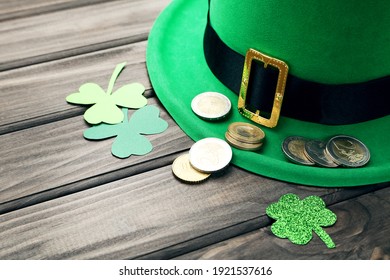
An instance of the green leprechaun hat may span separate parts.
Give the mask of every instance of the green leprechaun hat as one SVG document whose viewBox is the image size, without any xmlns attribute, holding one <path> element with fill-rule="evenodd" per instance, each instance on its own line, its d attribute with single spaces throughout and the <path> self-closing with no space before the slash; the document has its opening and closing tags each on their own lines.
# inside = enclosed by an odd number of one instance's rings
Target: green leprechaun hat
<svg viewBox="0 0 390 280">
<path fill-rule="evenodd" d="M 321 1 L 299 0 L 294 1 L 284 0 L 174 0 L 157 19 L 150 34 L 147 52 L 147 66 L 151 82 L 159 99 L 180 127 L 195 141 L 208 137 L 215 137 L 223 139 L 229 125 L 234 122 L 247 122 L 261 127 L 266 135 L 263 147 L 258 152 L 233 149 L 233 164 L 260 175 L 289 182 L 306 185 L 336 187 L 359 186 L 390 181 L 390 149 L 388 144 L 390 136 L 390 1 L 332 0 Z M 371 160 L 362 168 L 327 168 L 298 165 L 287 160 L 281 148 L 284 139 L 292 135 L 324 140 L 338 134 L 349 135 L 361 140 L 370 150 Z M 229 116 L 217 122 L 211 122 L 198 117 L 191 111 L 191 101 L 198 94 L 211 91 L 223 93 L 232 102 L 233 110 Z"/>
</svg>

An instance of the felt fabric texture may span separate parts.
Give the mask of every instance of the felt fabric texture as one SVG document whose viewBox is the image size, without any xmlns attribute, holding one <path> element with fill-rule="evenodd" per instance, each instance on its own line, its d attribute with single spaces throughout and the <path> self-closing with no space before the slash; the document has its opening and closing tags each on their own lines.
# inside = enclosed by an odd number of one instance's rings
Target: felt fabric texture
<svg viewBox="0 0 390 280">
<path fill-rule="evenodd" d="M 280 59 L 284 61 L 289 65 L 290 73 L 304 79 L 324 83 L 336 84 L 361 82 L 385 76 L 390 74 L 390 51 L 389 47 L 390 37 L 390 2 L 386 0 L 369 1 L 353 0 L 349 1 L 331 0 L 323 1 L 301 0 L 246 0 L 245 2 L 233 0 L 211 0 L 210 15 L 211 24 L 223 41 L 232 49 L 244 55 L 249 48 L 253 48 Z"/>
<path fill-rule="evenodd" d="M 345 187 L 365 185 L 390 181 L 390 150 L 387 145 L 390 134 L 390 116 L 354 125 L 334 126 L 322 125 L 281 117 L 277 127 L 272 129 L 261 127 L 266 135 L 265 143 L 259 152 L 249 152 L 233 148 L 233 155 L 232 164 L 260 175 L 284 181 L 305 185 L 331 187 Z M 148 72 L 154 89 L 159 99 L 177 123 L 189 137 L 196 141 L 208 137 L 223 138 L 229 124 L 237 121 L 250 123 L 250 121 L 239 114 L 238 110 L 234 109 L 238 97 L 221 83 L 210 71 L 205 60 L 203 52 L 203 35 L 207 20 L 208 0 L 175 0 L 166 8 L 156 21 L 150 34 L 146 55 Z M 367 166 L 360 168 L 336 168 L 330 169 L 297 165 L 288 161 L 281 150 L 282 141 L 288 136 L 297 135 L 314 139 L 327 139 L 336 134 L 344 134 L 356 137 L 365 143 L 371 151 L 371 159 Z M 222 93 L 229 98 L 233 105 L 233 109 L 228 118 L 218 122 L 208 122 L 197 117 L 191 110 L 191 101 L 196 95 L 206 91 L 214 91 Z"/>
</svg>

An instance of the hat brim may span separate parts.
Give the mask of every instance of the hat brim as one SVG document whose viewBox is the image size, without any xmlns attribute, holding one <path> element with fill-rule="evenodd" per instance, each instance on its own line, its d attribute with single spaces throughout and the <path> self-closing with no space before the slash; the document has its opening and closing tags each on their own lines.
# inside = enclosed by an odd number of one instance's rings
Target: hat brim
<svg viewBox="0 0 390 280">
<path fill-rule="evenodd" d="M 345 187 L 367 185 L 390 181 L 390 150 L 389 146 L 390 126 L 390 116 L 354 125 L 332 126 L 322 125 L 281 117 L 277 127 L 270 129 L 261 127 L 267 136 L 262 149 L 256 153 L 233 148 L 233 155 L 232 164 L 257 174 L 275 179 L 303 185 L 331 187 Z M 208 0 L 175 0 L 160 14 L 153 27 L 149 36 L 146 58 L 149 76 L 154 89 L 159 99 L 175 121 L 186 134 L 195 141 L 208 137 L 215 137 L 223 139 L 229 124 L 233 122 L 250 122 L 235 109 L 238 97 L 221 83 L 210 71 L 204 57 L 203 50 L 203 37 L 207 18 Z M 350 135 L 359 139 L 366 144 L 371 153 L 370 163 L 361 168 L 325 168 L 299 165 L 289 162 L 284 155 L 281 149 L 282 142 L 287 136 L 297 135 L 313 139 L 326 139 L 338 134 Z M 233 104 L 233 109 L 231 113 L 226 119 L 216 122 L 205 121 L 194 114 L 191 109 L 191 101 L 196 95 L 206 91 L 217 91 L 227 96 Z"/>
</svg>

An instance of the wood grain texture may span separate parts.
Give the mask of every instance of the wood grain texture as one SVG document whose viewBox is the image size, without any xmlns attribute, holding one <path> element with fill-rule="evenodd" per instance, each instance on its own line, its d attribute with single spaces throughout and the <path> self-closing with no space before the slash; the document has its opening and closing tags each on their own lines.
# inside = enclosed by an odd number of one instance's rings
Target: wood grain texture
<svg viewBox="0 0 390 280">
<path fill-rule="evenodd" d="M 322 241 L 314 234 L 312 241 L 308 245 L 302 246 L 293 244 L 286 239 L 280 239 L 273 235 L 269 226 L 250 233 L 218 243 L 179 257 L 177 259 L 291 259 L 386 259 L 390 252 L 390 218 L 388 214 L 390 210 L 390 186 L 378 191 L 366 194 L 359 197 L 338 203 L 329 207 L 337 216 L 337 221 L 335 225 L 328 228 L 324 228 L 336 244 L 336 249 L 328 249 Z"/>
<path fill-rule="evenodd" d="M 18 1 L 0 0 L 0 21 L 24 17 L 56 11 L 60 10 L 73 8 L 83 6 L 90 5 L 103 2 L 103 1 L 107 2 L 109 0 L 33 0 L 35 1 L 27 0 L 16 0 Z"/>
<path fill-rule="evenodd" d="M 23 0 L 13 1 L 1 0 L 0 3 L 0 14 L 2 15 L 7 14 L 11 14 L 22 11 L 25 11 L 37 9 L 49 6 L 52 6 L 65 3 L 69 3 L 76 2 L 75 0 L 37 0 L 39 1 Z"/>
<path fill-rule="evenodd" d="M 145 66 L 146 41 L 153 22 L 170 0 L 62 0 L 10 1 L 0 0 L 0 106 L 0 259 L 276 259 L 352 259 L 385 258 L 390 255 L 389 239 L 390 229 L 389 211 L 390 191 L 388 183 L 375 186 L 339 189 L 300 186 L 262 177 L 232 166 L 199 185 L 189 185 L 176 180 L 171 171 L 171 163 L 178 156 L 187 151 L 193 143 L 173 121 L 154 95 Z M 68 104 L 65 100 L 66 96 L 77 91 L 83 83 L 94 82 L 106 88 L 115 65 L 124 61 L 129 63 L 116 82 L 114 89 L 132 82 L 140 82 L 146 85 L 148 101 L 160 108 L 162 118 L 168 121 L 169 129 L 161 134 L 147 136 L 155 149 L 149 154 L 122 159 L 115 158 L 111 153 L 112 139 L 89 141 L 83 138 L 83 131 L 89 127 L 84 121 L 82 115 L 86 107 Z M 265 208 L 286 193 L 296 193 L 302 198 L 311 195 L 320 195 L 338 216 L 337 225 L 326 229 L 338 246 L 331 251 L 316 237 L 305 247 L 294 245 L 286 240 L 276 238 L 270 231 L 271 220 L 265 213 Z"/>
<path fill-rule="evenodd" d="M 126 44 L 146 39 L 153 23 L 158 14 L 170 1 L 166 0 L 125 0 L 123 1 L 116 1 L 87 6 L 14 20 L 10 20 L 0 26 L 0 67 L 0 71 L 67 57 Z"/>
<path fill-rule="evenodd" d="M 128 61 L 126 67 L 116 81 L 114 90 L 126 84 L 134 82 L 142 83 L 149 92 L 151 88 L 145 64 L 145 53 L 147 42 L 143 41 L 138 43 L 78 56 L 3 72 L 0 72 L 0 98 L 2 106 L 0 113 L 0 135 L 9 132 L 81 114 L 85 111 L 84 107 L 68 104 L 65 99 L 67 95 L 77 91 L 81 85 L 87 82 L 98 83 L 103 89 L 107 88 L 112 73 L 117 63 Z"/>
<path fill-rule="evenodd" d="M 296 186 L 260 177 L 234 167 L 229 167 L 223 175 L 215 176 L 200 185 L 190 185 L 182 183 L 175 179 L 169 165 L 140 174 L 105 184 L 101 186 L 52 200 L 0 216 L 0 239 L 4 241 L 0 245 L 0 259 L 124 259 L 131 258 L 162 259 L 171 258 L 267 225 L 271 221 L 264 215 L 266 206 L 285 193 L 292 192 L 303 197 L 310 194 L 322 195 L 332 204 L 334 199 L 346 199 L 369 189 L 331 189 Z"/>
<path fill-rule="evenodd" d="M 111 154 L 111 147 L 113 139 L 98 141 L 90 141 L 83 138 L 83 131 L 89 127 L 80 116 L 0 136 L 0 144 L 2 148 L 0 152 L 0 203 L 3 203 L 42 192 L 79 181 L 94 177 L 120 169 L 136 165 L 188 149 L 193 142 L 182 132 L 162 108 L 157 99 L 153 98 L 147 102 L 160 108 L 161 112 L 160 116 L 169 122 L 168 130 L 160 134 L 147 136 L 155 149 L 145 156 L 132 156 L 127 159 L 118 159 Z"/>
<path fill-rule="evenodd" d="M 333 194 L 341 190 L 296 186 L 260 177 L 234 167 L 229 167 L 224 174 L 214 176 L 207 181 L 199 185 L 184 184 L 175 179 L 169 165 L 164 167 L 116 181 L 94 188 L 1 215 L 0 240 L 0 259 L 115 259 L 138 258 L 156 258 L 161 259 L 170 258 L 222 240 L 232 234 L 238 235 L 253 229 L 241 225 L 254 220 L 259 220 L 263 222 L 252 226 L 259 228 L 269 221 L 264 219 L 265 207 L 288 191 L 303 196 L 310 194 L 324 195 L 330 200 L 338 196 Z M 356 192 L 351 189 L 343 189 L 344 195 Z"/>
</svg>

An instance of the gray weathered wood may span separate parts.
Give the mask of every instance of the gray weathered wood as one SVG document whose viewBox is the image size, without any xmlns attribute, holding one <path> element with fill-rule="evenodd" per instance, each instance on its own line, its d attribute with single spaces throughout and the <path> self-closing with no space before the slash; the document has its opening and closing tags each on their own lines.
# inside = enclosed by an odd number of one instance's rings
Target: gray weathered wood
<svg viewBox="0 0 390 280">
<path fill-rule="evenodd" d="M 157 15 L 171 0 L 119 0 L 115 1 L 89 0 L 8 1 L 0 0 L 0 105 L 0 259 L 284 259 L 356 259 L 379 258 L 390 254 L 389 241 L 389 210 L 390 191 L 387 184 L 368 187 L 338 189 L 300 186 L 265 178 L 231 166 L 223 174 L 216 174 L 200 185 L 188 185 L 176 180 L 171 171 L 171 163 L 180 154 L 188 151 L 193 142 L 177 126 L 155 97 L 145 69 L 145 52 L 148 34 Z M 154 104 L 162 110 L 161 116 L 169 122 L 169 129 L 161 134 L 147 136 L 155 148 L 147 156 L 132 156 L 127 159 L 116 159 L 110 151 L 113 140 L 89 141 L 83 138 L 82 133 L 88 126 L 81 117 L 86 107 L 66 103 L 65 97 L 79 88 L 84 82 L 94 82 L 106 88 L 115 65 L 128 60 L 127 67 L 118 78 L 115 88 L 131 82 L 142 82 L 146 87 L 149 104 Z M 338 216 L 338 223 L 327 230 L 338 246 L 331 251 L 316 237 L 305 247 L 294 245 L 286 240 L 278 239 L 270 233 L 271 220 L 265 213 L 266 207 L 284 194 L 293 192 L 301 196 L 320 195 Z"/>
<path fill-rule="evenodd" d="M 89 127 L 81 116 L 76 117 L 3 135 L 0 136 L 0 203 L 6 202 L 50 190 L 88 178 L 93 178 L 102 174 L 146 162 L 188 149 L 193 142 L 182 132 L 154 98 L 148 100 L 148 104 L 153 104 L 161 108 L 161 117 L 169 122 L 168 130 L 160 134 L 146 136 L 153 143 L 154 151 L 144 156 L 132 156 L 127 159 L 118 159 L 111 154 L 111 147 L 113 139 L 98 141 L 90 141 L 83 138 L 83 131 Z"/>
<path fill-rule="evenodd" d="M 0 235 L 0 259 L 82 259 L 171 258 L 203 246 L 217 242 L 229 237 L 233 234 L 237 235 L 266 225 L 270 222 L 265 216 L 265 207 L 288 191 L 303 196 L 311 194 L 324 195 L 328 201 L 341 198 L 336 193 L 341 190 L 296 186 L 263 178 L 234 167 L 229 167 L 224 174 L 213 177 L 199 185 L 183 184 L 175 179 L 169 165 L 143 174 L 133 176 L 60 198 L 52 200 L 0 216 L 1 220 Z M 344 189 L 344 198 L 355 195 L 364 189 Z"/>
<path fill-rule="evenodd" d="M 109 0 L 33 0 L 35 1 L 27 0 L 16 0 L 18 1 L 0 0 L 0 21 L 18 18 L 27 17 L 33 15 L 41 14 L 60 10 L 73 8 L 83 6 L 94 4 L 102 2 L 106 2 Z"/>
<path fill-rule="evenodd" d="M 390 253 L 390 218 L 388 214 L 390 210 L 390 188 L 389 187 L 352 199 L 338 203 L 329 207 L 337 215 L 338 219 L 335 225 L 328 228 L 324 228 L 336 244 L 336 249 L 327 249 L 324 243 L 314 234 L 312 241 L 308 245 L 302 246 L 293 244 L 286 239 L 280 239 L 274 236 L 270 230 L 269 226 L 247 234 L 224 241 L 178 257 L 178 259 L 361 259 L 380 258 L 377 252 L 382 250 L 382 257 Z"/>
<path fill-rule="evenodd" d="M 49 6 L 54 6 L 60 4 L 76 2 L 76 0 L 40 0 L 36 1 L 26 0 L 11 1 L 5 0 L 1 0 L 0 3 L 0 14 L 3 15 L 12 14 L 23 11 L 27 11 L 41 8 Z"/>
<path fill-rule="evenodd" d="M 167 0 L 125 0 L 123 1 L 116 1 L 87 6 L 14 20 L 10 20 L 5 24 L 0 25 L 0 66 L 0 71 L 62 58 L 122 45 L 146 39 L 157 14 L 171 1 Z"/>
<path fill-rule="evenodd" d="M 151 87 L 145 66 L 145 51 L 147 43 L 143 42 L 115 48 L 41 64 L 8 71 L 0 72 L 0 98 L 2 106 L 0 113 L 0 134 L 1 134 L 68 117 L 82 114 L 85 108 L 80 106 L 68 104 L 65 99 L 70 93 L 77 92 L 80 86 L 87 82 L 93 82 L 98 84 L 106 91 L 112 73 L 116 64 L 127 61 L 126 67 L 116 81 L 114 90 L 127 83 L 138 82 L 143 84 L 149 91 Z"/>
</svg>

